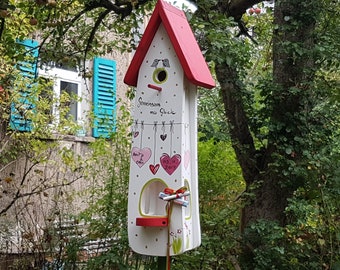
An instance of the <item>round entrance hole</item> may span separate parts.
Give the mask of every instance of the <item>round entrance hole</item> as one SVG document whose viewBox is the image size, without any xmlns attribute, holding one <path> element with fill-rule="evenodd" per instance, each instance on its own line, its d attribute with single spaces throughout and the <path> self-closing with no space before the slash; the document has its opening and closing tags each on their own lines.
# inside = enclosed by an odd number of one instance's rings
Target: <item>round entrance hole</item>
<svg viewBox="0 0 340 270">
<path fill-rule="evenodd" d="M 158 83 L 156 84 L 161 84 L 165 82 L 166 81 L 168 76 L 167 71 L 163 68 L 159 68 L 155 69 L 155 70 L 153 74 L 153 78 L 154 82 Z"/>
</svg>

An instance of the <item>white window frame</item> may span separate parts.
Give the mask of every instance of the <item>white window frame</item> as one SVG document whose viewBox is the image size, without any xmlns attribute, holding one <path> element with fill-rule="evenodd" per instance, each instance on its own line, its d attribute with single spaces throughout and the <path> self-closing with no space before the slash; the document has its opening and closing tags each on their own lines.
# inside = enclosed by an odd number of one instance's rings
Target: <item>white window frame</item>
<svg viewBox="0 0 340 270">
<path fill-rule="evenodd" d="M 50 125 L 56 127 L 60 122 L 60 113 L 58 108 L 59 106 L 60 95 L 61 81 L 77 84 L 77 95 L 79 100 L 77 102 L 77 119 L 74 120 L 78 123 L 83 122 L 82 109 L 82 101 L 81 103 L 82 95 L 82 77 L 80 76 L 78 71 L 72 71 L 56 67 L 43 67 L 39 69 L 39 76 L 53 81 L 53 91 L 54 97 L 58 102 L 53 104 L 52 111 L 55 118 L 55 122 Z"/>
</svg>

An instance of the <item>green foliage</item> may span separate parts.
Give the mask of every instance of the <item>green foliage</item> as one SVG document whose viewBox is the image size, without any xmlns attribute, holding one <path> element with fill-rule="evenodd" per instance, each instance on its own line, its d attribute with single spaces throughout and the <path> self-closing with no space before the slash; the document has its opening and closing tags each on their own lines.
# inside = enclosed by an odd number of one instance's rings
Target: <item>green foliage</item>
<svg viewBox="0 0 340 270">
<path fill-rule="evenodd" d="M 218 89 L 213 89 L 211 90 L 200 91 L 198 102 L 198 131 L 203 134 L 200 138 L 200 140 L 208 140 L 213 139 L 219 141 L 225 141 L 229 140 L 228 129 L 225 119 L 223 104 L 222 104 Z"/>
<path fill-rule="evenodd" d="M 248 250 L 250 257 L 243 259 L 243 269 L 337 269 L 340 261 L 340 229 L 338 217 L 339 206 L 337 202 L 326 197 L 324 188 L 320 187 L 318 191 L 320 198 L 311 201 L 307 199 L 308 196 L 305 190 L 300 189 L 290 201 L 286 213 L 291 222 L 287 225 L 283 227 L 272 221 L 261 220 L 251 225 L 247 230 L 243 239 L 250 250 Z"/>
<path fill-rule="evenodd" d="M 241 204 L 238 197 L 244 189 L 244 184 L 241 175 L 240 168 L 235 158 L 235 155 L 229 142 L 217 141 L 210 139 L 206 141 L 200 141 L 198 145 L 198 157 L 200 204 L 201 227 L 202 233 L 202 244 L 199 248 L 179 256 L 174 257 L 173 267 L 183 269 L 234 269 L 239 246 L 238 244 L 239 238 L 238 230 L 239 226 Z"/>
<path fill-rule="evenodd" d="M 89 207 L 81 214 L 79 218 L 90 223 L 88 235 L 89 239 L 110 239 L 113 243 L 110 251 L 99 257 L 95 257 L 89 261 L 90 269 L 97 269 L 105 267 L 106 264 L 111 265 L 124 265 L 128 259 L 130 251 L 127 242 L 127 234 L 125 226 L 122 225 L 126 223 L 128 182 L 129 176 L 129 134 L 128 130 L 130 122 L 127 111 L 121 105 L 121 113 L 122 117 L 117 121 L 117 132 L 111 134 L 110 140 L 99 139 L 91 143 L 92 155 L 91 160 L 97 163 L 89 163 L 87 169 L 87 177 L 91 184 L 87 192 Z"/>
<path fill-rule="evenodd" d="M 280 226 L 275 222 L 261 220 L 251 225 L 246 231 L 244 235 L 245 246 L 249 248 L 242 260 L 243 269 L 338 269 L 340 258 L 340 229 L 339 214 L 340 208 L 339 199 L 340 167 L 339 129 L 328 134 L 334 134 L 323 141 L 319 151 L 314 151 L 306 149 L 303 153 L 306 163 L 292 163 L 288 165 L 289 171 L 284 173 L 293 179 L 300 177 L 307 178 L 303 186 L 295 191 L 292 198 L 288 199 L 288 205 L 285 211 L 288 225 Z M 319 135 L 324 133 L 318 130 L 310 140 L 310 144 L 314 145 Z M 328 144 L 323 142 L 330 140 Z M 289 150 L 287 154 L 292 155 Z"/>
<path fill-rule="evenodd" d="M 250 49 L 253 45 L 248 39 L 238 38 L 236 37 L 238 29 L 237 24 L 232 18 L 228 18 L 223 14 L 216 12 L 208 12 L 213 8 L 215 3 L 210 1 L 201 5 L 199 11 L 195 13 L 191 23 L 197 34 L 198 41 L 205 51 L 205 56 L 208 62 L 212 61 L 216 64 L 227 63 L 237 68 L 240 73 L 240 77 L 244 76 L 245 67 L 249 67 Z M 210 31 L 212 27 L 215 31 Z"/>
<path fill-rule="evenodd" d="M 112 4 L 109 2 L 103 5 L 97 6 L 96 1 L 90 0 L 84 0 L 80 1 L 72 0 L 58 1 L 50 0 L 24 1 L 10 0 L 9 2 L 10 6 L 7 10 L 8 14 L 5 19 L 1 21 L 1 28 L 0 37 L 1 39 L 0 50 L 4 55 L 8 55 L 10 59 L 17 54 L 17 46 L 14 45 L 18 39 L 21 40 L 34 36 L 38 33 L 41 39 L 40 47 L 40 55 L 41 63 L 53 61 L 64 65 L 73 66 L 81 66 L 84 75 L 86 72 L 84 64 L 86 59 L 91 59 L 97 55 L 109 54 L 115 51 L 127 52 L 136 47 L 137 37 L 140 37 L 139 27 L 143 22 L 144 16 L 150 11 L 154 4 L 154 1 L 147 1 L 141 5 L 144 7 L 140 9 L 135 0 L 129 3 L 133 9 L 130 11 L 121 3 Z M 122 9 L 126 9 L 126 14 L 117 14 Z M 49 3 L 54 1 L 54 5 Z M 32 19 L 36 22 L 32 24 Z M 106 34 L 110 32 L 110 37 Z"/>
<path fill-rule="evenodd" d="M 201 201 L 206 201 L 208 202 L 225 198 L 234 198 L 244 187 L 240 169 L 235 158 L 235 155 L 231 146 L 230 142 L 218 142 L 213 139 L 209 139 L 211 140 L 199 142 L 198 147 L 199 155 L 198 159 L 199 169 L 199 182 L 201 190 L 200 195 L 202 199 Z M 206 204 L 202 204 L 202 209 L 203 211 Z M 200 134 L 200 139 L 204 134 Z M 219 195 L 223 197 L 218 199 Z"/>
</svg>

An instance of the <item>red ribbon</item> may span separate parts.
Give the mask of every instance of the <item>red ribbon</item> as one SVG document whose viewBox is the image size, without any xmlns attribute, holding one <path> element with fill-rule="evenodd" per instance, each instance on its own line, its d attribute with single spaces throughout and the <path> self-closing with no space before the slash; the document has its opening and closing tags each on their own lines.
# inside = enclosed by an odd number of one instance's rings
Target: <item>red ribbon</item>
<svg viewBox="0 0 340 270">
<path fill-rule="evenodd" d="M 166 187 L 168 188 L 165 188 L 163 192 L 166 194 L 171 195 L 178 194 L 182 194 L 188 189 L 185 187 L 181 187 L 181 188 L 176 190 L 176 191 L 173 189 Z"/>
</svg>

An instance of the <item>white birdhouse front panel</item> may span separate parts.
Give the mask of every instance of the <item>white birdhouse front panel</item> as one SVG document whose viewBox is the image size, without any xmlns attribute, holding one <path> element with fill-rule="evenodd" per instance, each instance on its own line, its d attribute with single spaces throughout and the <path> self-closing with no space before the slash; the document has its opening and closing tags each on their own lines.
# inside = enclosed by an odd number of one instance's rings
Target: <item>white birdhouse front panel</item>
<svg viewBox="0 0 340 270">
<path fill-rule="evenodd" d="M 197 110 L 197 88 L 186 80 L 182 67 L 166 31 L 161 23 L 154 37 L 142 64 L 139 70 L 134 109 L 134 121 L 132 129 L 133 136 L 132 141 L 128 207 L 128 223 L 129 243 L 133 250 L 142 254 L 158 256 L 176 255 L 200 245 L 200 231 L 198 205 L 197 163 L 197 126 L 196 122 Z"/>
</svg>

